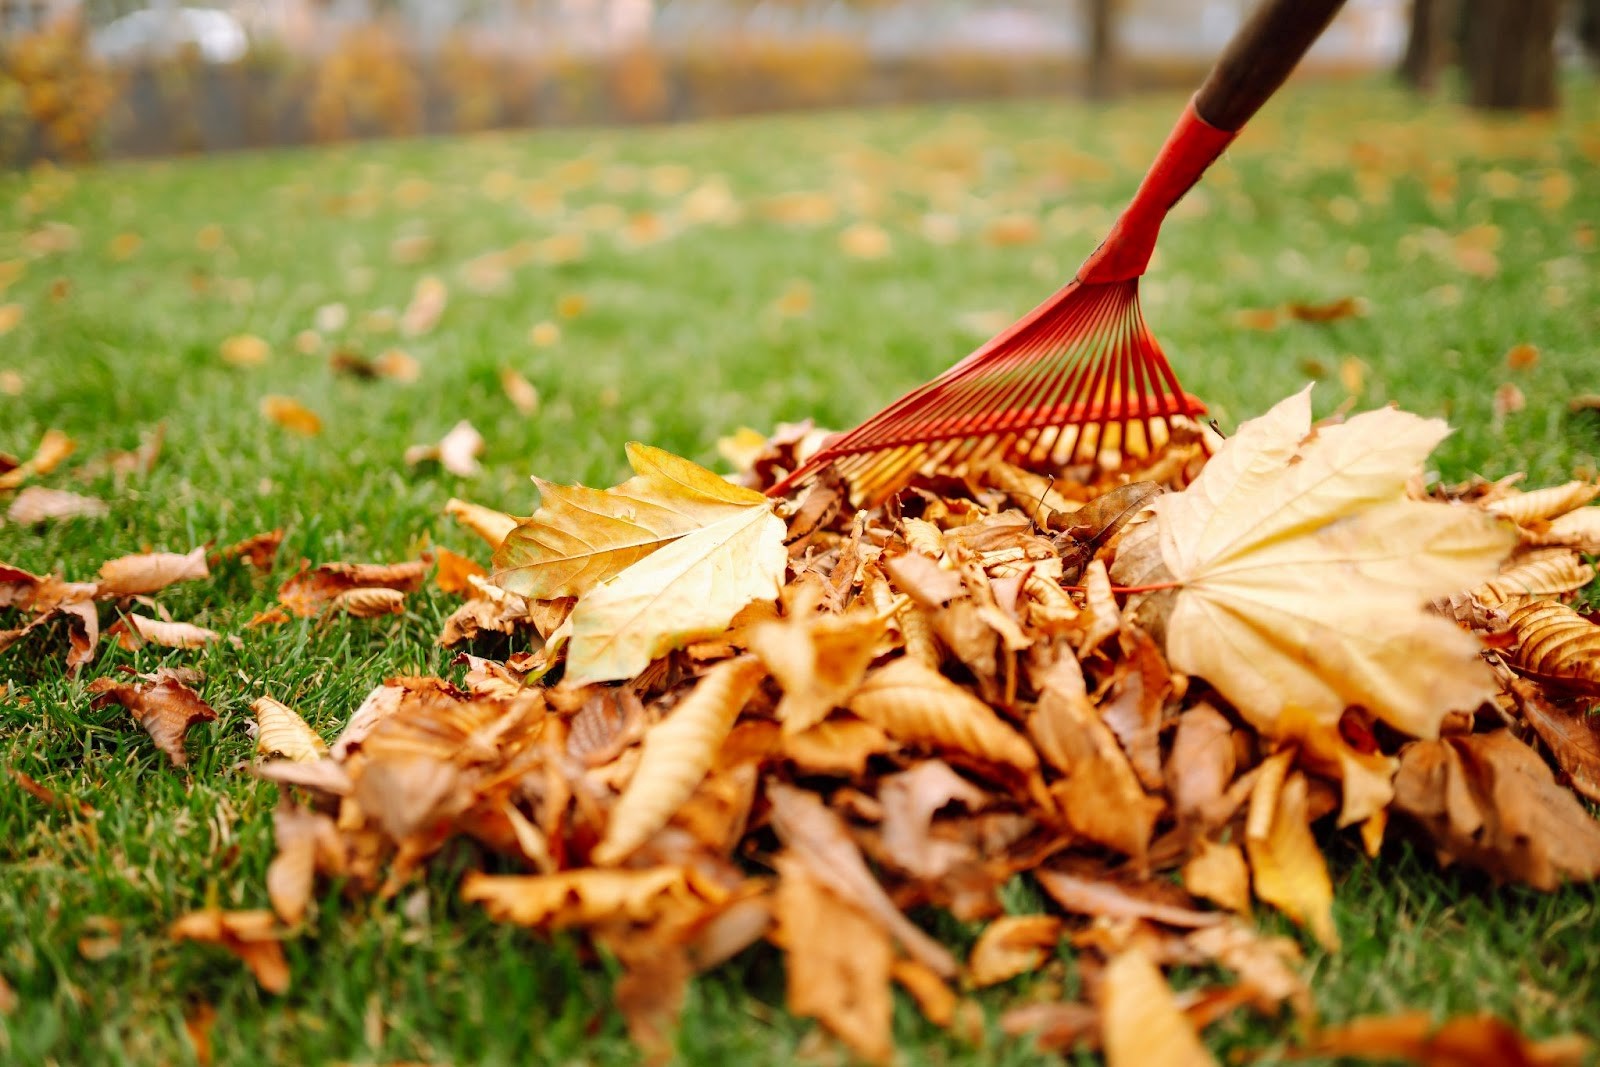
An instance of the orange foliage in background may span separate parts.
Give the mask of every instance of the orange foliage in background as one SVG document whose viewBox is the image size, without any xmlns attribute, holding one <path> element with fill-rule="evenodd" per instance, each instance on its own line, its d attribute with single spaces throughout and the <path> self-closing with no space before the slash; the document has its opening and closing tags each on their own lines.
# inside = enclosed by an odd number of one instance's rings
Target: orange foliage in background
<svg viewBox="0 0 1600 1067">
<path fill-rule="evenodd" d="M 86 30 L 80 18 L 65 16 L 40 29 L 0 43 L 0 129 L 26 137 L 28 126 L 35 130 L 41 152 L 64 159 L 79 160 L 90 158 L 101 122 L 116 95 L 111 80 L 89 53 Z M 10 154 L 0 149 L 0 160 Z"/>
<path fill-rule="evenodd" d="M 397 34 L 380 22 L 356 28 L 344 36 L 335 50 L 325 56 L 317 70 L 309 118 L 316 139 L 327 141 L 366 134 L 409 135 L 423 131 L 423 86 L 414 60 Z"/>
</svg>

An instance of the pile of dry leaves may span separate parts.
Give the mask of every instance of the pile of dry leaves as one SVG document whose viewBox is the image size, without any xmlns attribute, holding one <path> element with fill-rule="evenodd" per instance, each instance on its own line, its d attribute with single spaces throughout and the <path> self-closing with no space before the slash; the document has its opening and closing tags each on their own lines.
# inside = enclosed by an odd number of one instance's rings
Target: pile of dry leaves
<svg viewBox="0 0 1600 1067">
<path fill-rule="evenodd" d="M 1551 1064 L 1583 1056 L 1575 1042 L 1530 1043 L 1491 1018 L 1462 1018 L 1439 1030 L 1417 1015 L 1318 1029 L 1295 942 L 1258 933 L 1251 909 L 1276 907 L 1330 950 L 1338 947 L 1330 876 L 1313 827 L 1350 828 L 1374 855 L 1391 835 L 1413 835 L 1440 857 L 1539 888 L 1600 875 L 1600 826 L 1575 793 L 1600 802 L 1600 729 L 1585 707 L 1600 694 L 1600 626 L 1562 602 L 1596 577 L 1584 554 L 1600 551 L 1600 485 L 1588 481 L 1524 493 L 1508 482 L 1427 488 L 1420 471 L 1447 427 L 1391 408 L 1313 427 L 1305 392 L 1245 425 L 1210 456 L 1192 433 L 1141 466 L 1040 475 L 999 463 L 923 474 L 882 509 L 854 511 L 844 487 L 824 480 L 788 502 L 762 496 L 818 439 L 790 429 L 746 455 L 745 487 L 655 448 L 629 446 L 635 477 L 608 491 L 540 483 L 541 507 L 526 521 L 453 500 L 450 511 L 496 547 L 492 572 L 444 552 L 440 581 L 468 597 L 446 626 L 443 643 L 528 649 L 493 659 L 462 652 L 463 678 L 395 677 L 371 693 L 330 747 L 283 703 L 258 699 L 260 775 L 284 786 L 267 889 L 275 914 L 196 912 L 174 933 L 231 947 L 271 990 L 289 982 L 279 941 L 303 921 L 318 877 L 341 878 L 352 893 L 397 891 L 452 837 L 481 842 L 486 860 L 460 890 L 498 919 L 546 931 L 580 929 L 623 965 L 616 1001 L 645 1048 L 665 1049 L 688 980 L 764 939 L 785 953 L 790 1010 L 819 1020 L 863 1061 L 891 1059 L 891 986 L 900 985 L 930 1020 L 961 1035 L 982 1025 L 968 994 L 1075 953 L 1080 996 L 1040 995 L 1003 1015 L 1002 1028 L 1054 1049 L 1100 1046 L 1113 1064 L 1210 1062 L 1199 1032 L 1231 1011 L 1292 1012 L 1312 1050 L 1426 1057 L 1461 1047 Z M 293 594 L 393 605 L 422 572 L 373 576 L 323 567 L 286 585 L 285 609 L 308 613 Z M 987 925 L 964 960 L 924 930 L 928 908 Z M 998 891 L 1024 874 L 1055 904 L 1048 914 L 1005 915 Z M 1215 965 L 1231 982 L 1173 992 L 1162 968 Z M 104 686 L 129 701 L 172 678 Z"/>
</svg>

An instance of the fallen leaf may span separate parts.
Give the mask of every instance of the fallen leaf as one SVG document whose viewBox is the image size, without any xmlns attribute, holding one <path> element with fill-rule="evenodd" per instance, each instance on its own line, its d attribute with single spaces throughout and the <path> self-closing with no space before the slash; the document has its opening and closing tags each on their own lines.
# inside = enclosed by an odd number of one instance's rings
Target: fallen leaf
<svg viewBox="0 0 1600 1067">
<path fill-rule="evenodd" d="M 1546 763 L 1530 748 L 1503 729 L 1490 733 L 1415 742 L 1401 751 L 1393 811 L 1418 826 L 1431 841 L 1441 863 L 1464 862 L 1503 880 L 1515 880 L 1549 892 L 1568 879 L 1587 881 L 1600 875 L 1600 824 L 1570 791 L 1558 785 Z"/>
<path fill-rule="evenodd" d="M 603 838 L 592 854 L 594 864 L 612 867 L 624 860 L 670 819 L 675 811 L 686 802 L 708 772 L 719 749 L 765 672 L 760 662 L 749 657 L 724 661 L 705 675 L 687 697 L 645 733 L 641 758 L 630 782 L 613 809 Z"/>
<path fill-rule="evenodd" d="M 721 631 L 748 603 L 776 599 L 788 561 L 783 542 L 785 527 L 764 500 L 688 534 L 636 562 L 580 598 L 572 614 L 572 633 L 567 652 L 567 682 L 577 684 L 632 677 L 664 652 Z"/>
<path fill-rule="evenodd" d="M 526 378 L 512 367 L 502 367 L 499 373 L 500 382 L 503 390 L 515 409 L 524 416 L 531 417 L 539 412 L 540 398 L 537 388 Z"/>
<path fill-rule="evenodd" d="M 1540 351 L 1536 346 L 1526 343 L 1522 343 L 1513 346 L 1505 355 L 1506 366 L 1513 371 L 1525 371 L 1530 370 L 1536 366 L 1540 357 Z"/>
<path fill-rule="evenodd" d="M 981 933 L 968 958 L 967 975 L 973 987 L 981 988 L 997 984 L 1038 969 L 1053 955 L 1062 935 L 1062 921 L 1052 916 L 1038 915 L 1008 915 L 991 922 Z"/>
<path fill-rule="evenodd" d="M 493 919 L 551 931 L 618 921 L 649 923 L 674 906 L 698 901 L 686 871 L 678 867 L 662 866 L 626 870 L 586 868 L 545 875 L 491 875 L 470 871 L 462 882 L 461 897 L 464 902 L 482 904 Z"/>
<path fill-rule="evenodd" d="M 1285 775 L 1294 753 L 1289 749 L 1268 760 L 1255 784 L 1246 821 L 1245 846 L 1250 862 L 1256 896 L 1307 929 L 1330 951 L 1339 949 L 1339 937 L 1332 918 L 1332 882 L 1322 855 L 1311 833 L 1307 778 L 1298 772 Z"/>
<path fill-rule="evenodd" d="M 892 249 L 892 241 L 887 232 L 880 227 L 870 222 L 858 222 L 848 227 L 840 233 L 838 241 L 840 250 L 848 257 L 866 260 L 880 259 L 889 255 Z"/>
<path fill-rule="evenodd" d="M 265 395 L 260 402 L 260 410 L 263 417 L 285 429 L 304 436 L 315 436 L 320 433 L 322 426 L 321 418 L 313 411 L 295 398 L 282 395 Z"/>
<path fill-rule="evenodd" d="M 1095 880 L 1060 870 L 1039 868 L 1032 873 L 1041 887 L 1063 908 L 1071 913 L 1100 918 L 1129 918 L 1144 919 L 1170 926 L 1189 929 L 1210 926 L 1223 921 L 1225 917 L 1218 913 L 1199 910 L 1153 899 L 1149 893 L 1142 895 L 1132 887 L 1115 882 Z"/>
<path fill-rule="evenodd" d="M 253 535 L 208 555 L 208 563 L 213 567 L 230 560 L 242 559 L 258 571 L 267 571 L 271 569 L 284 536 L 282 528 Z"/>
<path fill-rule="evenodd" d="M 1496 419 L 1503 420 L 1506 416 L 1523 411 L 1526 407 L 1526 397 L 1516 384 L 1507 382 L 1497 386 L 1493 396 L 1492 410 Z"/>
<path fill-rule="evenodd" d="M 220 639 L 221 635 L 215 631 L 188 623 L 157 620 L 135 613 L 125 613 L 106 632 L 107 636 L 116 636 L 120 647 L 130 650 L 153 644 L 161 647 L 187 649 L 199 648 Z"/>
<path fill-rule="evenodd" d="M 903 742 L 925 744 L 1029 772 L 1037 770 L 1039 757 L 1025 738 L 1001 720 L 989 706 L 926 665 L 905 656 L 871 672 L 847 705 L 851 712 L 883 729 L 890 737 Z"/>
<path fill-rule="evenodd" d="M 257 336 L 250 334 L 242 334 L 228 337 L 221 343 L 220 352 L 223 361 L 234 366 L 243 367 L 257 366 L 266 363 L 271 354 L 271 349 L 267 342 Z"/>
<path fill-rule="evenodd" d="M 252 703 L 251 708 L 256 717 L 256 753 L 261 756 L 279 756 L 297 762 L 315 762 L 328 754 L 327 746 L 298 713 L 286 705 L 270 697 L 261 696 Z"/>
<path fill-rule="evenodd" d="M 475 561 L 441 546 L 433 549 L 436 564 L 435 583 L 441 591 L 454 595 L 472 595 L 474 587 L 470 579 L 474 577 L 482 579 L 488 576 L 487 570 Z"/>
<path fill-rule="evenodd" d="M 50 473 L 75 451 L 76 445 L 73 439 L 62 431 L 50 429 L 43 434 L 33 455 L 28 459 L 0 472 L 0 491 L 16 489 L 31 478 Z"/>
<path fill-rule="evenodd" d="M 1228 910 L 1245 915 L 1250 915 L 1250 872 L 1243 853 L 1237 844 L 1224 844 L 1201 838 L 1197 844 L 1197 851 L 1182 867 L 1182 878 L 1185 889 L 1192 894 L 1210 901 Z"/>
<path fill-rule="evenodd" d="M 91 707 L 100 708 L 112 703 L 120 704 L 129 711 L 176 767 L 184 767 L 189 763 L 184 743 L 189 729 L 197 723 L 216 720 L 216 712 L 190 687 L 197 677 L 196 672 L 170 668 L 160 668 L 152 673 L 127 682 L 108 677 L 96 679 L 89 684 L 88 691 L 97 695 Z"/>
<path fill-rule="evenodd" d="M 1600 481 L 1575 480 L 1566 483 L 1529 492 L 1509 491 L 1504 495 L 1483 505 L 1487 510 L 1511 519 L 1521 527 L 1529 527 L 1561 517 L 1592 502 L 1600 492 Z"/>
<path fill-rule="evenodd" d="M 784 734 L 781 741 L 783 756 L 804 773 L 854 777 L 864 774 L 869 758 L 890 752 L 895 747 L 880 727 L 851 716 L 833 716 L 804 731 Z"/>
<path fill-rule="evenodd" d="M 599 491 L 579 486 L 561 486 L 536 478 L 542 504 L 532 517 L 507 535 L 494 556 L 494 580 L 501 587 L 529 598 L 546 599 L 561 596 L 580 596 L 673 541 L 726 519 L 756 519 L 754 512 L 771 508 L 764 495 L 735 485 L 704 468 L 659 449 L 631 442 L 626 453 L 636 476 L 611 489 Z"/>
<path fill-rule="evenodd" d="M 426 275 L 416 283 L 411 299 L 400 318 L 400 330 L 404 336 L 413 337 L 431 332 L 440 320 L 448 302 L 448 286 L 435 275 Z"/>
<path fill-rule="evenodd" d="M 477 457 L 482 454 L 486 444 L 483 437 L 468 420 L 461 420 L 435 445 L 415 445 L 405 449 L 404 462 L 410 467 L 428 461 L 438 462 L 449 473 L 465 478 L 474 477 L 482 471 Z"/>
<path fill-rule="evenodd" d="M 1166 579 L 1179 583 L 1140 610 L 1165 608 L 1166 652 L 1174 669 L 1206 678 L 1258 728 L 1269 733 L 1286 704 L 1301 708 L 1331 725 L 1352 704 L 1361 705 L 1400 730 L 1418 736 L 1435 736 L 1446 712 L 1475 707 L 1494 693 L 1493 679 L 1477 655 L 1478 641 L 1446 619 L 1424 612 L 1425 603 L 1490 578 L 1514 543 L 1514 533 L 1477 509 L 1407 500 L 1404 483 L 1447 431 L 1443 423 L 1391 409 L 1368 412 L 1310 433 L 1309 388 L 1244 425 L 1224 444 L 1188 489 L 1153 500 L 1154 519 L 1125 534 L 1119 556 L 1137 557 L 1139 540 L 1157 542 Z"/>
<path fill-rule="evenodd" d="M 104 501 L 68 491 L 31 485 L 22 488 L 13 500 L 5 515 L 10 521 L 23 525 L 37 525 L 52 521 L 76 518 L 100 518 L 109 514 L 109 507 Z"/>
<path fill-rule="evenodd" d="M 285 924 L 296 925 L 303 921 L 313 891 L 315 876 L 319 869 L 335 874 L 342 867 L 343 847 L 337 828 L 329 816 L 300 807 L 283 796 L 273 816 L 276 853 L 267 870 L 266 885 L 274 912 Z"/>
<path fill-rule="evenodd" d="M 1554 757 L 1558 766 L 1566 775 L 1573 789 L 1594 803 L 1600 804 L 1600 716 L 1590 711 L 1546 699 L 1537 686 L 1520 679 L 1512 679 L 1511 689 L 1524 716 Z"/>
<path fill-rule="evenodd" d="M 892 865 L 915 877 L 933 881 L 939 880 L 960 864 L 978 859 L 969 843 L 936 836 L 933 832 L 934 815 L 954 804 L 959 804 L 969 812 L 977 812 L 988 804 L 989 796 L 939 760 L 922 760 L 907 770 L 882 777 L 878 787 L 878 797 L 883 809 L 881 832 L 884 855 Z"/>
<path fill-rule="evenodd" d="M 451 498 L 444 507 L 447 514 L 487 542 L 491 548 L 498 549 L 512 530 L 524 521 L 504 513 L 467 501 Z"/>
<path fill-rule="evenodd" d="M 1098 997 L 1101 1013 L 1101 1036 L 1107 1067 L 1144 1067 L 1155 1064 L 1176 1067 L 1217 1064 L 1203 1045 L 1193 1024 L 1184 1016 L 1159 969 L 1139 949 L 1130 949 L 1109 960 L 1102 975 Z"/>
<path fill-rule="evenodd" d="M 1312 323 L 1325 323 L 1365 315 L 1367 311 L 1367 302 L 1358 297 L 1345 297 L 1323 303 L 1308 303 L 1292 301 L 1285 305 L 1284 310 L 1288 317 L 1300 321 Z"/>
<path fill-rule="evenodd" d="M 372 618 L 404 613 L 405 607 L 404 602 L 406 594 L 404 590 L 382 587 L 358 587 L 341 592 L 328 603 L 328 610 L 335 613 L 343 613 L 355 618 Z"/>
<path fill-rule="evenodd" d="M 1440 1024 L 1427 1012 L 1418 1011 L 1386 1016 L 1365 1016 L 1337 1026 L 1315 1030 L 1306 1045 L 1287 1054 L 1290 1060 L 1326 1057 L 1410 1062 L 1426 1067 L 1577 1067 L 1589 1061 L 1594 1046 L 1590 1040 L 1575 1034 L 1534 1042 L 1500 1018 L 1484 1014 L 1453 1017 Z"/>
<path fill-rule="evenodd" d="M 169 927 L 169 936 L 178 941 L 193 941 L 220 946 L 239 958 L 251 972 L 264 992 L 276 994 L 286 993 L 290 982 L 290 975 L 274 913 L 265 910 L 229 911 L 212 908 L 185 914 Z"/>
<path fill-rule="evenodd" d="M 1565 549 L 1543 550 L 1514 557 L 1495 578 L 1472 590 L 1472 596 L 1485 605 L 1493 607 L 1528 596 L 1550 596 L 1573 592 L 1589 584 L 1595 577 L 1595 565 L 1584 563 L 1578 553 Z"/>
<path fill-rule="evenodd" d="M 1518 671 L 1541 682 L 1591 696 L 1600 696 L 1600 627 L 1564 605 L 1553 601 L 1536 600 L 1519 606 L 1508 612 L 1508 623 L 1518 642 L 1513 655 L 1513 664 Z"/>
<path fill-rule="evenodd" d="M 314 616 L 347 593 L 360 591 L 384 613 L 394 610 L 393 598 L 378 603 L 369 591 L 375 589 L 388 589 L 402 594 L 414 592 L 420 588 L 426 576 L 427 564 L 419 560 L 393 564 L 375 564 L 327 563 L 310 570 L 304 563 L 301 570 L 283 583 L 278 593 L 281 604 L 299 617 Z"/>
<path fill-rule="evenodd" d="M 119 557 L 103 563 L 98 572 L 98 595 L 105 597 L 124 597 L 155 593 L 175 583 L 203 579 L 210 576 L 204 546 L 187 553 L 148 553 Z"/>
<path fill-rule="evenodd" d="M 841 615 L 815 613 L 811 604 L 792 606 L 790 615 L 781 621 L 760 624 L 750 631 L 748 648 L 760 658 L 784 691 L 775 713 L 787 735 L 802 732 L 822 722 L 834 708 L 842 706 L 861 683 L 885 633 L 888 620 L 867 610 L 853 610 Z"/>
<path fill-rule="evenodd" d="M 785 954 L 788 1010 L 797 1016 L 816 1018 L 865 1062 L 884 1064 L 893 1058 L 891 976 L 894 955 L 888 938 L 881 926 L 813 876 L 804 863 L 791 857 L 780 857 L 777 864 L 780 875 L 774 909 Z"/>
</svg>

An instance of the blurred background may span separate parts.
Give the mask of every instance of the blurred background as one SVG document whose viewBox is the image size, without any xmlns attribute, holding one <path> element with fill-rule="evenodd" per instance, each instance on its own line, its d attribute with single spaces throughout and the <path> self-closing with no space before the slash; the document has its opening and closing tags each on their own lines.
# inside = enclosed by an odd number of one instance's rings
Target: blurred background
<svg viewBox="0 0 1600 1067">
<path fill-rule="evenodd" d="M 0 163 L 174 154 L 379 137 L 597 123 L 650 123 L 791 109 L 1032 96 L 1109 95 L 1194 84 L 1250 6 L 1249 0 L 440 0 L 24 0 L 0 0 Z M 1305 64 L 1304 77 L 1345 77 L 1392 69 L 1424 91 L 1443 85 L 1481 108 L 1548 108 L 1556 105 L 1561 67 L 1590 64 L 1600 52 L 1600 0 L 1353 0 Z"/>
</svg>

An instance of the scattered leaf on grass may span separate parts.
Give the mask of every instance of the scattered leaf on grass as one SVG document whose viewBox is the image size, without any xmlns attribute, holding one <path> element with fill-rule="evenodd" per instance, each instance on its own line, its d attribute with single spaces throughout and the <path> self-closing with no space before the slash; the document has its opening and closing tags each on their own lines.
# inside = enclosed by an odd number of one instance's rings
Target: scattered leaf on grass
<svg viewBox="0 0 1600 1067">
<path fill-rule="evenodd" d="M 169 935 L 176 941 L 193 941 L 220 946 L 240 959 L 252 973 L 263 991 L 275 994 L 287 992 L 291 976 L 281 943 L 281 935 L 273 912 L 264 910 L 224 911 L 214 908 L 189 913 L 176 920 L 169 929 Z"/>
<path fill-rule="evenodd" d="M 416 445 L 406 448 L 403 461 L 409 466 L 430 461 L 436 462 L 448 472 L 462 478 L 474 477 L 482 470 L 477 458 L 484 450 L 485 442 L 481 434 L 466 420 L 461 420 L 435 445 Z"/>
<path fill-rule="evenodd" d="M 216 720 L 217 714 L 190 686 L 198 683 L 198 672 L 173 668 L 160 668 L 151 674 L 139 675 L 129 682 L 110 677 L 96 679 L 89 684 L 88 691 L 97 695 L 91 706 L 99 708 L 115 703 L 125 707 L 150 736 L 160 750 L 168 756 L 174 766 L 183 767 L 189 763 L 185 743 L 189 729 L 197 723 Z"/>
<path fill-rule="evenodd" d="M 261 696 L 252 703 L 251 708 L 256 717 L 256 753 L 262 756 L 279 756 L 297 762 L 314 762 L 324 757 L 328 750 L 326 745 L 297 712 L 288 706 L 270 697 Z"/>
<path fill-rule="evenodd" d="M 1102 1041 L 1108 1067 L 1145 1067 L 1156 1064 L 1175 1067 L 1213 1067 L 1217 1063 L 1206 1050 L 1193 1024 L 1184 1016 L 1160 971 L 1141 950 L 1131 949 L 1109 960 L 1101 979 L 1099 995 Z"/>
<path fill-rule="evenodd" d="M 440 320 L 448 302 L 448 286 L 436 276 L 426 275 L 417 282 L 410 301 L 401 316 L 400 327 L 402 334 L 408 337 L 419 336 L 431 332 Z"/>
<path fill-rule="evenodd" d="M 1012 915 L 999 918 L 989 924 L 980 935 L 968 959 L 967 974 L 972 985 L 979 988 L 1000 983 L 1036 970 L 1053 955 L 1062 934 L 1062 921 L 1056 917 L 1041 915 Z"/>
<path fill-rule="evenodd" d="M 312 569 L 305 565 L 279 589 L 280 604 L 299 617 L 314 616 L 349 592 L 385 589 L 405 594 L 419 590 L 425 578 L 428 564 L 419 560 L 393 564 L 356 564 L 339 562 L 324 564 Z M 364 597 L 383 614 L 395 609 L 391 597 L 380 602 L 369 593 Z M 340 607 L 348 609 L 352 602 L 341 602 Z"/>
<path fill-rule="evenodd" d="M 1533 1042 L 1507 1022 L 1491 1015 L 1455 1016 L 1439 1024 L 1428 1012 L 1408 1012 L 1395 1015 L 1361 1017 L 1340 1025 L 1316 1029 L 1305 1046 L 1290 1053 L 1290 1059 L 1326 1058 L 1404 1061 L 1428 1067 L 1577 1067 L 1589 1061 L 1594 1044 L 1588 1039 L 1575 1034 Z"/>
<path fill-rule="evenodd" d="M 43 434 L 33 455 L 28 459 L 0 471 L 0 492 L 16 489 L 31 478 L 50 473 L 75 451 L 76 444 L 71 437 L 59 430 L 49 429 Z"/>
<path fill-rule="evenodd" d="M 98 595 L 104 597 L 126 597 L 155 593 L 175 583 L 203 579 L 210 576 L 204 546 L 187 553 L 147 553 L 119 557 L 103 563 L 98 572 Z"/>
<path fill-rule="evenodd" d="M 131 650 L 151 644 L 167 648 L 190 649 L 202 647 L 220 639 L 221 635 L 215 631 L 188 623 L 157 620 L 132 612 L 123 615 L 106 632 L 107 636 L 115 636 L 120 647 Z"/>
<path fill-rule="evenodd" d="M 265 395 L 260 402 L 260 410 L 263 417 L 285 429 L 304 436 L 317 436 L 321 431 L 322 425 L 321 418 L 313 411 L 295 398 L 282 395 Z"/>
<path fill-rule="evenodd" d="M 510 515 L 468 501 L 452 498 L 446 504 L 445 511 L 458 522 L 487 542 L 491 548 L 498 549 L 509 534 L 524 521 Z"/>
<path fill-rule="evenodd" d="M 77 518 L 101 518 L 109 513 L 109 506 L 102 500 L 63 490 L 31 485 L 21 489 L 7 510 L 6 516 L 10 521 L 23 525 L 38 525 L 46 522 Z"/>
<path fill-rule="evenodd" d="M 242 334 L 228 337 L 221 343 L 220 352 L 223 361 L 233 366 L 244 367 L 258 366 L 265 363 L 271 355 L 271 347 L 261 338 L 251 334 Z"/>
<path fill-rule="evenodd" d="M 535 386 L 518 371 L 510 367 L 502 367 L 499 373 L 499 377 L 502 388 L 510 402 L 520 414 L 530 417 L 538 413 L 540 402 L 539 393 Z"/>
</svg>

